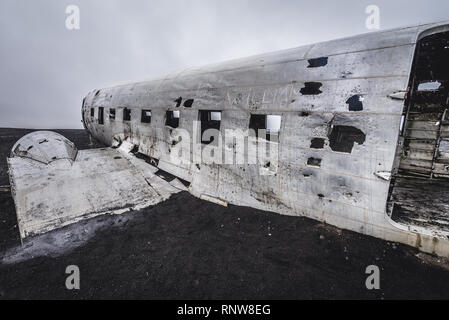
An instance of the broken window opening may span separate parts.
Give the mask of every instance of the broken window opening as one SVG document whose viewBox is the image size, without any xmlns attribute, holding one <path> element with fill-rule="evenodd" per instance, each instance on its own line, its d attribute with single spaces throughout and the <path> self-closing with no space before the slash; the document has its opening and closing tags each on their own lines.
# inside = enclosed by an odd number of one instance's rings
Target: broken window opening
<svg viewBox="0 0 449 320">
<path fill-rule="evenodd" d="M 167 111 L 166 114 L 166 120 L 165 125 L 172 128 L 178 128 L 179 126 L 180 111 Z"/>
<path fill-rule="evenodd" d="M 98 123 L 101 125 L 105 124 L 104 123 L 104 107 L 99 107 L 98 118 Z"/>
<path fill-rule="evenodd" d="M 91 108 L 90 111 L 91 118 L 94 118 L 95 116 L 95 108 Z"/>
<path fill-rule="evenodd" d="M 324 147 L 325 140 L 322 138 L 314 138 L 311 140 L 311 144 L 310 148 L 317 149 L 323 149 Z"/>
<path fill-rule="evenodd" d="M 221 111 L 199 110 L 199 120 L 201 123 L 201 144 L 210 144 L 213 142 L 214 145 L 218 145 L 218 136 L 220 128 L 221 120 Z M 206 138 L 203 133 L 210 129 L 216 130 L 214 135 Z"/>
<path fill-rule="evenodd" d="M 281 124 L 281 116 L 279 115 L 250 114 L 250 118 L 249 129 L 255 132 L 256 138 L 262 138 L 274 142 L 279 142 L 279 136 Z"/>
<path fill-rule="evenodd" d="M 321 163 L 322 159 L 318 158 L 310 157 L 309 159 L 308 157 L 307 164 L 309 166 L 316 167 L 320 167 L 321 165 Z"/>
<path fill-rule="evenodd" d="M 449 52 L 447 48 L 449 44 L 449 32 L 442 28 L 442 32 L 433 33 L 418 40 L 409 84 L 410 89 L 403 113 L 406 117 L 401 118 L 402 138 L 395 160 L 398 164 L 394 169 L 390 185 L 387 212 L 393 221 L 410 229 L 418 228 L 426 230 L 438 235 L 449 232 L 449 219 L 447 213 L 447 190 L 449 186 L 449 169 L 448 165 L 449 151 L 446 140 L 449 130 L 447 119 L 449 90 Z"/>
<path fill-rule="evenodd" d="M 319 57 L 321 58 L 309 59 L 308 62 L 309 64 L 307 68 L 313 68 L 326 66 L 328 62 L 328 57 Z"/>
<path fill-rule="evenodd" d="M 363 102 L 364 98 L 360 95 L 354 95 L 350 97 L 346 102 L 349 106 L 349 111 L 362 111 L 363 109 Z"/>
<path fill-rule="evenodd" d="M 305 86 L 299 92 L 303 95 L 317 95 L 322 93 L 323 92 L 319 89 L 322 87 L 322 83 L 318 82 L 307 82 L 303 85 Z"/>
<path fill-rule="evenodd" d="M 151 110 L 142 110 L 141 115 L 141 122 L 144 123 L 151 123 Z"/>
<path fill-rule="evenodd" d="M 131 121 L 131 109 L 127 108 L 124 108 L 123 111 L 123 121 Z"/>
<path fill-rule="evenodd" d="M 109 119 L 111 120 L 115 120 L 116 114 L 115 108 L 110 108 L 109 111 Z"/>
<path fill-rule="evenodd" d="M 189 99 L 185 101 L 183 105 L 183 106 L 187 108 L 191 108 L 194 102 L 194 99 Z"/>
<path fill-rule="evenodd" d="M 410 88 L 400 125 L 403 141 L 400 147 L 402 148 L 398 171 L 398 176 L 420 176 L 424 179 L 426 178 L 433 179 L 437 175 L 441 177 L 449 177 L 449 173 L 443 168 L 447 161 L 448 155 L 439 153 L 438 148 L 441 139 L 447 136 L 449 129 L 447 121 L 449 97 L 449 66 L 447 62 L 449 58 L 449 53 L 445 48 L 449 42 L 449 31 L 430 35 L 423 38 L 417 43 L 414 62 L 409 84 Z"/>
<path fill-rule="evenodd" d="M 346 126 L 336 125 L 331 127 L 331 131 L 328 137 L 329 139 L 329 145 L 332 150 L 338 152 L 351 153 L 355 142 L 360 145 L 361 145 L 365 142 L 366 136 L 361 130 L 355 127 L 351 126 Z"/>
<path fill-rule="evenodd" d="M 176 101 L 176 105 L 175 107 L 177 108 L 181 106 L 182 101 L 182 97 L 180 97 L 174 100 L 175 103 Z"/>
</svg>

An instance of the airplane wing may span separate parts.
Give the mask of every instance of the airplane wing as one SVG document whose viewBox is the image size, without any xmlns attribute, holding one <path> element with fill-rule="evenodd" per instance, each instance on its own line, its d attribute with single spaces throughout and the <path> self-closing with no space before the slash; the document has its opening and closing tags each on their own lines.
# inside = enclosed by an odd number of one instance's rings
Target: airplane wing
<svg viewBox="0 0 449 320">
<path fill-rule="evenodd" d="M 134 146 L 126 140 L 118 148 L 103 148 L 78 151 L 73 143 L 58 133 L 47 131 L 37 131 L 22 137 L 13 147 L 8 162 L 11 188 L 15 204 L 21 238 L 43 233 L 85 219 L 106 213 L 117 214 L 157 204 L 167 199 L 173 194 L 186 188 L 176 179 L 169 182 L 154 174 L 159 170 L 142 159 L 135 157 L 131 151 Z"/>
</svg>

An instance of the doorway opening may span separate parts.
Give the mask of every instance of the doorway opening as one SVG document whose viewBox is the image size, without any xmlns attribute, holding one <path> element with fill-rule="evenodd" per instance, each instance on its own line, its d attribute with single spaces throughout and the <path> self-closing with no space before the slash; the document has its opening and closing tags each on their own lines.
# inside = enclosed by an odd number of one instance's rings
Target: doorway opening
<svg viewBox="0 0 449 320">
<path fill-rule="evenodd" d="M 417 44 L 410 82 L 409 94 L 406 101 L 404 114 L 401 125 L 400 142 L 400 148 L 396 156 L 397 169 L 392 178 L 390 189 L 387 211 L 392 220 L 417 231 L 424 230 L 431 231 L 434 235 L 441 234 L 449 235 L 449 102 L 448 98 L 449 86 L 449 32 L 442 32 L 429 35 L 419 40 Z"/>
</svg>

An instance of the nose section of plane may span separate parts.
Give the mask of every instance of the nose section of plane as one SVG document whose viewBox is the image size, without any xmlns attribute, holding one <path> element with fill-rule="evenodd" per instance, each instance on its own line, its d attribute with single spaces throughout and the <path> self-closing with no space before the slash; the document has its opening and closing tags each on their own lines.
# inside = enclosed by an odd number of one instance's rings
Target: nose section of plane
<svg viewBox="0 0 449 320">
<path fill-rule="evenodd" d="M 84 98 L 82 104 L 81 113 L 82 117 L 82 121 L 84 129 L 88 130 L 87 129 L 87 126 L 85 116 L 85 104 L 86 98 Z"/>
</svg>

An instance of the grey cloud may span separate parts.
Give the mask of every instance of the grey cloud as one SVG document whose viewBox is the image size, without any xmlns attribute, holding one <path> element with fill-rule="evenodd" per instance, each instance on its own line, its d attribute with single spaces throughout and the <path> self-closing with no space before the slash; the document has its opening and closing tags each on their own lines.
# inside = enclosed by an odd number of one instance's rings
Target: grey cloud
<svg viewBox="0 0 449 320">
<path fill-rule="evenodd" d="M 154 0 L 150 1 L 86 0 L 61 1 L 47 0 L 32 1 L 22 0 L 3 0 L 0 4 L 0 111 L 0 127 L 52 128 L 81 128 L 80 111 L 82 98 L 90 90 L 129 80 L 135 80 L 159 77 L 171 72 L 189 67 L 322 41 L 368 32 L 365 28 L 365 6 L 376 3 L 381 9 L 381 27 L 385 29 L 418 23 L 445 20 L 449 11 L 449 2 L 438 0 L 413 3 L 409 1 L 362 1 L 358 0 L 336 1 L 295 1 L 255 0 L 251 1 L 193 0 Z M 81 30 L 71 32 L 65 28 L 65 7 L 70 4 L 78 5 L 81 13 Z"/>
</svg>

